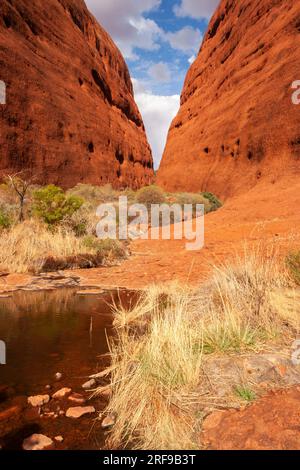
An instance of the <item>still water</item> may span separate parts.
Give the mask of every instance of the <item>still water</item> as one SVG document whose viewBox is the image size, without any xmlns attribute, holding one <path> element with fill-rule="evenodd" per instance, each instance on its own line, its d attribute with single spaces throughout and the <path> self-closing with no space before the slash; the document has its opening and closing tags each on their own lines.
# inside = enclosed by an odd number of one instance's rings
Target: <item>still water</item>
<svg viewBox="0 0 300 470">
<path fill-rule="evenodd" d="M 9 299 L 0 299 L 0 339 L 6 343 L 6 365 L 0 365 L 0 445 L 4 448 L 21 448 L 22 439 L 28 437 L 28 433 L 41 432 L 54 435 L 63 435 L 64 443 L 58 448 L 81 449 L 99 448 L 103 443 L 103 436 L 100 436 L 99 426 L 92 426 L 92 418 L 84 418 L 76 421 L 76 425 L 67 418 L 63 417 L 55 421 L 42 419 L 33 414 L 26 404 L 26 398 L 31 395 L 40 394 L 50 394 L 63 387 L 68 387 L 77 393 L 84 393 L 82 387 L 88 376 L 102 369 L 107 361 L 103 356 L 108 352 L 107 337 L 112 334 L 112 300 L 128 305 L 134 302 L 137 294 L 125 291 L 83 296 L 77 295 L 76 291 L 67 289 L 48 292 L 31 293 L 27 292 L 17 292 Z M 19 407 L 20 413 L 7 420 L 1 418 L 1 412 L 16 406 Z M 105 405 L 97 399 L 92 402 L 88 401 L 87 405 L 92 404 L 99 411 Z M 58 371 L 63 376 L 59 383 L 55 379 L 55 375 Z M 45 390 L 51 386 L 50 392 Z"/>
</svg>

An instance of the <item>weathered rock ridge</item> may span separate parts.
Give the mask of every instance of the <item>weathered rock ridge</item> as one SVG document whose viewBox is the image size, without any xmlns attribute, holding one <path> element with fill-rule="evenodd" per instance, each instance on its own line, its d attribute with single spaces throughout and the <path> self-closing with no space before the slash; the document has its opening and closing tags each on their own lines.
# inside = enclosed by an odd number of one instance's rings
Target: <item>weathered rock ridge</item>
<svg viewBox="0 0 300 470">
<path fill-rule="evenodd" d="M 284 174 L 299 179 L 300 171 L 300 107 L 292 104 L 292 83 L 300 77 L 299 71 L 300 55 L 300 2 L 293 0 L 222 0 L 211 21 L 198 56 L 188 73 L 181 98 L 181 108 L 170 129 L 166 147 L 158 176 L 158 184 L 169 190 L 211 191 L 224 198 L 243 193 L 263 180 L 274 183 Z"/>
<path fill-rule="evenodd" d="M 110 182 L 116 187 L 130 186 L 134 188 L 150 182 L 153 176 L 153 162 L 142 119 L 134 99 L 132 84 L 127 67 L 121 54 L 111 39 L 88 11 L 83 0 L 1 0 L 0 21 L 0 79 L 7 85 L 7 105 L 0 105 L 0 175 L 27 169 L 35 176 L 38 183 L 54 183 L 67 187 L 81 183 L 104 184 Z"/>
</svg>

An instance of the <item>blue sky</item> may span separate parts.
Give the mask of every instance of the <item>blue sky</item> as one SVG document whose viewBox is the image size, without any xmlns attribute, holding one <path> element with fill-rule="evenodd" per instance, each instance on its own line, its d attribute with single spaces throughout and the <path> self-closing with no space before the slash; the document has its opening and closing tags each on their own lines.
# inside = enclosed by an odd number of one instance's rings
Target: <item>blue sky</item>
<svg viewBox="0 0 300 470">
<path fill-rule="evenodd" d="M 188 68 L 195 58 L 200 46 L 209 21 L 220 0 L 86 0 L 87 6 L 111 36 L 118 46 L 123 54 L 129 67 L 135 90 L 135 97 L 143 117 L 149 141 L 152 148 L 156 168 L 158 167 L 163 151 L 169 127 L 179 108 L 180 95 Z"/>
</svg>

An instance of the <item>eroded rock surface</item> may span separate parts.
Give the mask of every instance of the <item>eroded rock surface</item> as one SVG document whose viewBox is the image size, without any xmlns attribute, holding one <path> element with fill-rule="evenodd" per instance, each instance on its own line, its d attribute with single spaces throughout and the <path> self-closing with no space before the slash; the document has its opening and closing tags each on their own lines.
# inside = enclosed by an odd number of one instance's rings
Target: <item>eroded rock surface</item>
<svg viewBox="0 0 300 470">
<path fill-rule="evenodd" d="M 295 387 L 288 390 L 281 390 L 277 392 L 272 392 L 252 405 L 243 410 L 237 411 L 238 410 L 219 411 L 210 415 L 204 423 L 203 430 L 201 437 L 201 444 L 208 449 L 225 450 L 298 450 L 300 445 L 299 416 L 300 418 L 300 387 Z"/>
<path fill-rule="evenodd" d="M 51 182 L 66 187 L 73 187 L 79 182 L 97 184 L 111 183 L 116 187 L 130 186 L 136 188 L 151 181 L 153 174 L 153 162 L 142 119 L 134 99 L 132 84 L 127 67 L 121 54 L 111 39 L 90 13 L 82 0 L 50 0 L 46 2 L 39 0 L 2 0 L 0 15 L 0 79 L 7 84 L 7 104 L 0 107 L 1 147 L 0 176 L 22 170 L 28 169 L 37 183 L 44 184 Z"/>
<path fill-rule="evenodd" d="M 300 46 L 300 3 L 293 0 L 222 0 L 210 24 L 198 57 L 188 72 L 181 98 L 181 108 L 171 127 L 162 163 L 158 175 L 158 183 L 168 190 L 209 191 L 224 199 L 244 192 L 261 182 L 274 183 L 284 175 L 290 175 L 296 180 L 300 173 L 300 107 L 292 104 L 292 83 L 299 78 Z"/>
</svg>

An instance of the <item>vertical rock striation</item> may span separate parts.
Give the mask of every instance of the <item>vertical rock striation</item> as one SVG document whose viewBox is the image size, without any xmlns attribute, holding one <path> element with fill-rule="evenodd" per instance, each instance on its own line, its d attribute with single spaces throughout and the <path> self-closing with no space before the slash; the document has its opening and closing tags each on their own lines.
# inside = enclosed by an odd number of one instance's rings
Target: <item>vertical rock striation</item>
<svg viewBox="0 0 300 470">
<path fill-rule="evenodd" d="M 88 11 L 83 0 L 1 0 L 0 21 L 0 79 L 7 84 L 7 104 L 0 107 L 0 175 L 27 169 L 36 176 L 37 181 L 42 184 L 51 182 L 67 188 L 80 182 L 96 184 L 112 183 L 115 187 L 139 187 L 152 181 L 153 175 L 153 162 L 142 119 L 134 99 L 132 84 L 127 67 L 121 54 L 109 36 Z"/>
<path fill-rule="evenodd" d="M 293 106 L 291 85 L 296 79 L 300 80 L 299 66 L 300 60 L 300 2 L 293 0 L 222 0 L 211 21 L 198 56 L 188 73 L 181 98 L 181 108 L 170 129 L 166 147 L 158 176 L 158 184 L 169 190 L 211 191 L 224 198 L 239 194 L 253 187 L 260 181 L 274 183 L 284 175 L 293 178 L 300 176 L 300 106 Z"/>
</svg>

